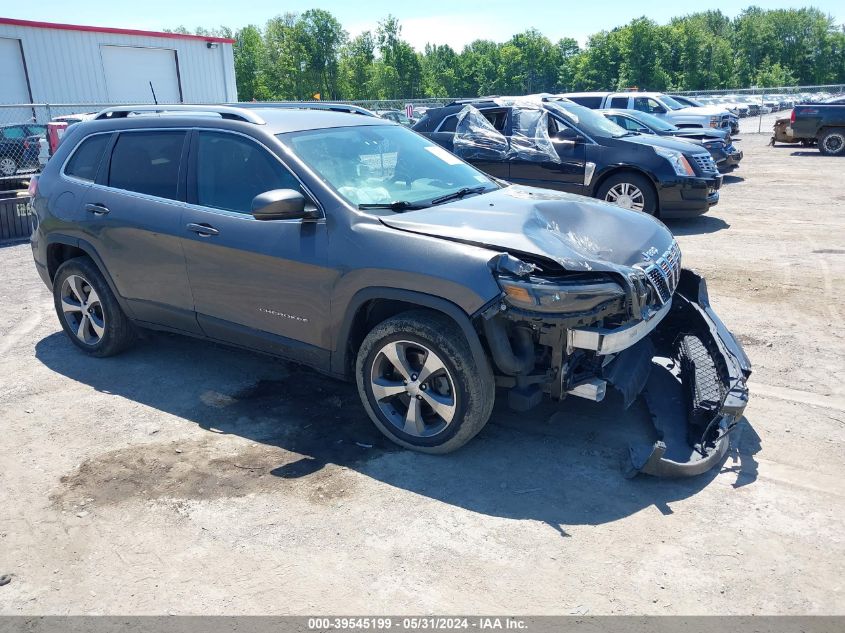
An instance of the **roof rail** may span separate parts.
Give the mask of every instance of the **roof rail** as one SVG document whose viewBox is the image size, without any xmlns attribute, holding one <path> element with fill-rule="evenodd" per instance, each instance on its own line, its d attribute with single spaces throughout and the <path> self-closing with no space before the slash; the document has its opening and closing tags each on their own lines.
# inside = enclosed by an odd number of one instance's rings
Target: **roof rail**
<svg viewBox="0 0 845 633">
<path fill-rule="evenodd" d="M 94 118 L 98 120 L 118 118 L 125 118 L 133 114 L 164 114 L 179 113 L 183 114 L 196 113 L 203 113 L 218 114 L 221 118 L 246 122 L 260 125 L 265 124 L 264 120 L 254 112 L 246 108 L 217 105 L 195 105 L 180 104 L 176 105 L 146 105 L 109 107 L 99 112 Z"/>
<path fill-rule="evenodd" d="M 375 113 L 365 108 L 353 104 L 323 101 L 278 101 L 274 102 L 247 102 L 232 104 L 232 107 L 247 109 L 285 108 L 294 109 L 323 110 L 363 115 L 377 117 Z"/>
</svg>

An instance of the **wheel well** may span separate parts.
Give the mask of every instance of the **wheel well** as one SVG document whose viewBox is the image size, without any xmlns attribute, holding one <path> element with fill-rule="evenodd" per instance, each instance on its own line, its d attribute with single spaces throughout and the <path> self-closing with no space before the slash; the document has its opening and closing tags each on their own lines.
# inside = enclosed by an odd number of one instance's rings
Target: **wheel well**
<svg viewBox="0 0 845 633">
<path fill-rule="evenodd" d="M 366 335 L 378 324 L 398 314 L 411 310 L 426 310 L 437 314 L 441 314 L 451 319 L 453 318 L 444 312 L 422 305 L 411 302 L 391 299 L 371 299 L 362 304 L 354 315 L 347 339 L 345 343 L 347 350 L 345 371 L 352 374 L 358 351 Z"/>
<path fill-rule="evenodd" d="M 48 274 L 51 281 L 54 279 L 56 271 L 66 261 L 78 257 L 88 255 L 85 251 L 75 246 L 59 243 L 55 243 L 48 246 L 47 257 Z"/>
<path fill-rule="evenodd" d="M 622 173 L 630 173 L 644 177 L 651 184 L 653 195 L 654 193 L 658 214 L 660 210 L 660 199 L 653 179 L 649 174 L 639 169 L 628 166 L 612 169 L 600 176 L 593 189 L 593 195 L 596 196 L 601 187 L 609 177 Z"/>
</svg>

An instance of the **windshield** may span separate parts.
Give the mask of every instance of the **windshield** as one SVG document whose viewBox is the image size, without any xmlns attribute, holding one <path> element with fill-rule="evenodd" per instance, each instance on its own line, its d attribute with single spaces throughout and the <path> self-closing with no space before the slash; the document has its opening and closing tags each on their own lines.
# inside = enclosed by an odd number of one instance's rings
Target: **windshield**
<svg viewBox="0 0 845 633">
<path fill-rule="evenodd" d="M 499 188 L 494 181 L 459 158 L 425 138 L 403 127 L 392 125 L 366 125 L 360 126 L 322 129 L 276 135 L 286 145 L 328 185 L 353 205 L 390 205 L 397 202 L 408 202 L 416 206 L 428 206 L 432 200 L 465 189 L 480 189 L 476 193 Z"/>
<path fill-rule="evenodd" d="M 648 113 L 636 111 L 635 113 L 631 112 L 631 117 L 643 123 L 654 130 L 663 131 L 677 131 L 679 128 L 672 124 L 658 117 Z"/>
<path fill-rule="evenodd" d="M 595 111 L 573 103 L 555 101 L 546 103 L 550 110 L 564 121 L 571 124 L 589 136 L 607 138 L 618 138 L 632 134 Z"/>
<path fill-rule="evenodd" d="M 657 99 L 664 105 L 671 110 L 677 110 L 682 109 L 689 106 L 682 104 L 671 97 L 667 95 L 660 95 Z"/>
</svg>

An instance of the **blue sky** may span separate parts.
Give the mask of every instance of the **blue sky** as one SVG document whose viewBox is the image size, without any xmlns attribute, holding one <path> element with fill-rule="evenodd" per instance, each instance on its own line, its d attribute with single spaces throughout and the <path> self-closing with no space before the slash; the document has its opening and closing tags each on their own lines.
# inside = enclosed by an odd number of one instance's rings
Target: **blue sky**
<svg viewBox="0 0 845 633">
<path fill-rule="evenodd" d="M 378 20 L 390 13 L 398 17 L 403 26 L 403 36 L 420 50 L 427 42 L 450 45 L 458 49 L 474 39 L 483 38 L 504 41 L 517 32 L 534 26 L 554 40 L 564 37 L 573 37 L 583 44 L 591 33 L 616 26 L 643 15 L 663 24 L 673 17 L 705 9 L 719 9 L 732 18 L 751 3 L 766 8 L 814 6 L 834 16 L 838 23 L 845 23 L 845 0 L 817 0 L 813 2 L 787 1 L 730 2 L 721 0 L 658 2 L 622 0 L 601 0 L 597 2 L 550 0 L 530 4 L 513 0 L 487 0 L 483 2 L 457 2 L 453 0 L 420 0 L 405 2 L 393 0 L 325 1 L 320 3 L 296 0 L 279 1 L 259 0 L 214 3 L 207 0 L 145 0 L 139 3 L 69 2 L 65 0 L 40 0 L 0 9 L 4 17 L 89 25 L 155 30 L 182 25 L 192 29 L 198 26 L 214 27 L 223 24 L 236 28 L 252 23 L 262 25 L 269 18 L 281 12 L 323 8 L 335 14 L 352 36 L 374 27 Z"/>
</svg>

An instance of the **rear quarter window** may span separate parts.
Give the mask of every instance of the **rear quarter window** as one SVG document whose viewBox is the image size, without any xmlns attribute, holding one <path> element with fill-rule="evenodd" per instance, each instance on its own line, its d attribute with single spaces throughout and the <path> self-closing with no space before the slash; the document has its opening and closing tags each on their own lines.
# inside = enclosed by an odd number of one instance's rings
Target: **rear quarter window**
<svg viewBox="0 0 845 633">
<path fill-rule="evenodd" d="M 567 97 L 572 101 L 580 105 L 593 109 L 597 109 L 601 107 L 603 99 L 601 96 L 577 96 L 575 97 Z"/>
<path fill-rule="evenodd" d="M 85 181 L 94 181 L 105 149 L 112 134 L 99 134 L 87 138 L 77 147 L 67 164 L 65 170 L 65 174 Z"/>
<path fill-rule="evenodd" d="M 456 130 L 458 119 L 458 115 L 451 115 L 443 120 L 441 124 L 437 130 L 439 132 L 449 132 L 454 133 Z"/>
<path fill-rule="evenodd" d="M 182 131 L 158 131 L 154 132 L 125 132 L 120 134 L 113 150 L 109 170 L 108 186 L 115 188 L 170 199 L 177 199 L 181 155 L 186 132 Z"/>
</svg>

